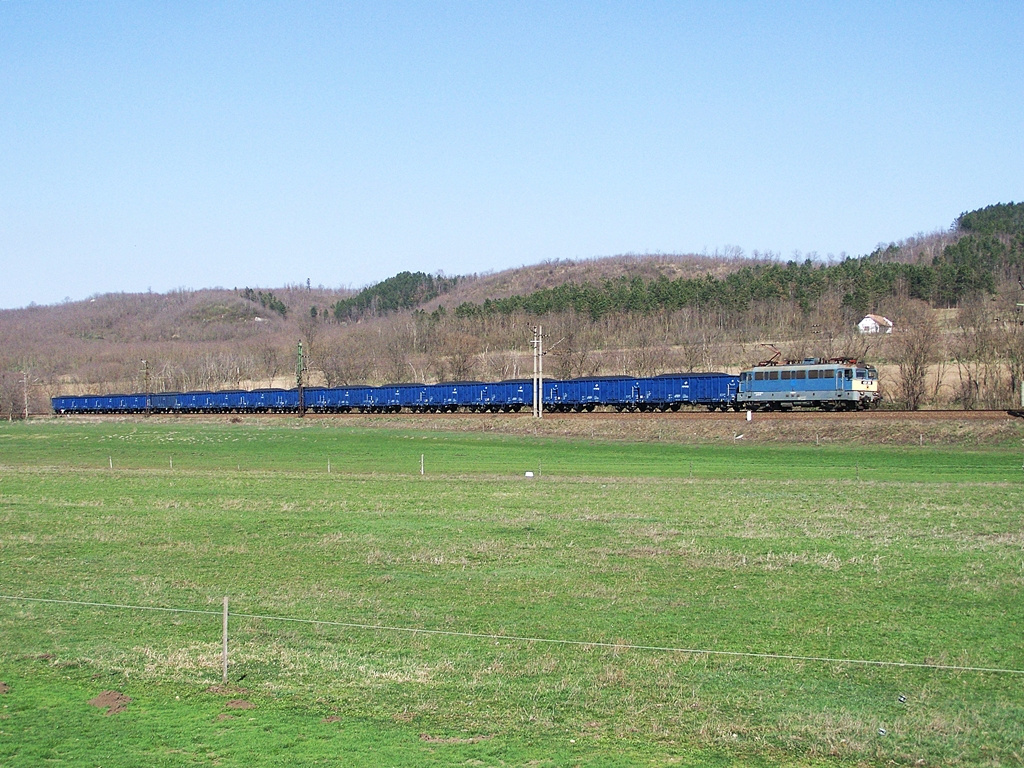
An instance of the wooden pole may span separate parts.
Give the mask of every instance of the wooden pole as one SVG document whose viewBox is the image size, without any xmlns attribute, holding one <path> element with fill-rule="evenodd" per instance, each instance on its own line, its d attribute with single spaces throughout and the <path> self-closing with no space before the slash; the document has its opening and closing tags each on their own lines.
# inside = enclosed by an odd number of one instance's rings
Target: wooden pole
<svg viewBox="0 0 1024 768">
<path fill-rule="evenodd" d="M 223 599 L 222 638 L 222 681 L 225 686 L 228 681 L 228 598 L 226 595 Z"/>
</svg>

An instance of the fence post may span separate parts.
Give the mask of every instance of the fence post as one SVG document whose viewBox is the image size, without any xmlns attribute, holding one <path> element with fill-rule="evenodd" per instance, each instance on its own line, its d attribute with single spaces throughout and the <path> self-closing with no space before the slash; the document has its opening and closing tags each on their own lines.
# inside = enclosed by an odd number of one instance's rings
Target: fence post
<svg viewBox="0 0 1024 768">
<path fill-rule="evenodd" d="M 225 686 L 228 681 L 228 596 L 223 597 L 223 614 L 222 625 L 223 629 L 222 636 L 222 681 Z"/>
</svg>

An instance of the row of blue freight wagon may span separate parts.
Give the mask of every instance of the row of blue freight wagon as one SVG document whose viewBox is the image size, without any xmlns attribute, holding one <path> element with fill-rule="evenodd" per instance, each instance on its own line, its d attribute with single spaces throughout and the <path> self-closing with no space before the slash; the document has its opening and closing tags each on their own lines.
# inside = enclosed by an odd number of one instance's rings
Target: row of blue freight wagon
<svg viewBox="0 0 1024 768">
<path fill-rule="evenodd" d="M 723 373 L 677 373 L 644 378 L 622 376 L 596 377 L 565 380 L 545 379 L 542 384 L 542 402 L 545 411 L 570 412 L 592 411 L 599 406 L 609 406 L 621 411 L 659 411 L 676 410 L 685 405 L 725 410 L 736 407 L 739 376 Z M 482 412 L 514 412 L 533 407 L 533 380 L 526 379 L 487 383 L 474 381 L 431 384 L 401 384 L 378 386 L 308 387 L 301 391 L 301 409 L 315 413 L 453 412 L 458 410 Z M 300 411 L 300 392 L 296 388 L 243 390 L 68 396 L 53 397 L 52 406 L 56 414 L 155 413 L 291 413 Z"/>
</svg>

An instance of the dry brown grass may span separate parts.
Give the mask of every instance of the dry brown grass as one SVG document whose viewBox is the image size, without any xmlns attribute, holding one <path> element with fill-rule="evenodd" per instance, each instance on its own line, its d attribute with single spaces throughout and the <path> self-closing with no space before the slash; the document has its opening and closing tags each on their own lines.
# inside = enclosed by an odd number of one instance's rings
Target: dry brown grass
<svg viewBox="0 0 1024 768">
<path fill-rule="evenodd" d="M 411 416 L 347 416 L 341 419 L 322 419 L 320 423 L 362 427 L 405 428 L 430 431 L 497 434 L 582 439 L 677 443 L 783 443 L 827 445 L 867 444 L 937 446 L 980 446 L 1005 444 L 1024 437 L 1024 420 L 997 413 L 990 415 L 946 413 L 932 416 L 894 412 L 849 414 L 827 414 L 815 412 L 797 412 L 789 414 L 754 414 L 751 422 L 746 422 L 745 413 L 708 413 L 698 410 L 676 414 L 605 414 L 569 415 L 547 414 L 540 421 L 526 414 L 510 416 L 497 415 Z"/>
</svg>

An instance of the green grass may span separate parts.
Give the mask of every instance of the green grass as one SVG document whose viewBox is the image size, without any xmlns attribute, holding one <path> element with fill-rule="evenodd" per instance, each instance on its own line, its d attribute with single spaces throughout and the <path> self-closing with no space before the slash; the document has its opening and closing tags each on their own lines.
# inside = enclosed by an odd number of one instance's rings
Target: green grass
<svg viewBox="0 0 1024 768">
<path fill-rule="evenodd" d="M 57 423 L 0 426 L 0 593 L 12 596 L 202 611 L 185 613 L 2 599 L 0 603 L 0 679 L 11 687 L 0 699 L 0 764 L 210 765 L 323 763 L 416 765 L 867 764 L 1017 765 L 1024 739 L 1024 674 L 769 658 L 768 654 L 1023 670 L 1024 488 L 1019 451 L 873 447 L 644 444 L 297 424 Z M 209 690 L 220 682 L 220 603 L 231 597 L 231 690 Z M 113 688 L 133 697 L 125 712 L 107 717 L 87 701 Z M 231 697 L 250 701 L 254 709 L 227 709 Z"/>
<path fill-rule="evenodd" d="M 425 474 L 521 476 L 527 471 L 563 477 L 770 479 L 834 479 L 936 482 L 1024 480 L 1020 450 L 903 446 L 796 445 L 635 443 L 392 429 L 349 428 L 294 421 L 284 427 L 278 422 L 239 425 L 142 422 L 76 425 L 56 421 L 25 426 L 16 424 L 0 429 L 0 450 L 6 463 L 27 465 L 126 470 L 143 469 L 323 472 L 355 473 L 419 476 L 422 456 Z"/>
</svg>

